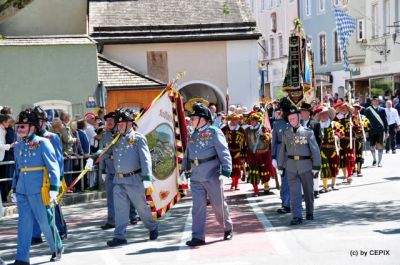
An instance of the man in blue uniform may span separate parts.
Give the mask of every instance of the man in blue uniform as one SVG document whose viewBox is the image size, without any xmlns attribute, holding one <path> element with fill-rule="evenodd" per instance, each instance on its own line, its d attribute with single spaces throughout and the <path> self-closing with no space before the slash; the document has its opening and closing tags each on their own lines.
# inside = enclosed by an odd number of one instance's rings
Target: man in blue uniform
<svg viewBox="0 0 400 265">
<path fill-rule="evenodd" d="M 191 187 L 193 203 L 192 214 L 193 219 L 192 232 L 192 240 L 185 242 L 189 246 L 199 246 L 205 244 L 206 208 L 208 198 L 212 206 L 218 222 L 224 227 L 224 240 L 231 240 L 233 228 L 232 221 L 229 215 L 228 207 L 224 199 L 223 188 L 223 177 L 230 177 L 232 170 L 232 161 L 228 146 L 225 137 L 220 129 L 208 124 L 212 119 L 210 110 L 200 103 L 193 104 L 193 112 L 191 115 L 191 125 L 193 129 L 193 133 L 188 138 L 187 147 L 183 161 L 182 170 L 188 172 L 191 168 Z"/>
<path fill-rule="evenodd" d="M 291 126 L 282 117 L 282 110 L 279 108 L 274 111 L 275 118 L 273 123 L 272 146 L 272 150 L 271 154 L 272 158 L 272 163 L 275 168 L 277 168 L 277 160 L 279 155 L 279 151 L 281 146 L 283 133 Z M 289 187 L 285 170 L 282 171 L 281 178 L 281 189 L 280 187 L 281 207 L 277 211 L 278 213 L 283 214 L 290 213 L 290 196 Z"/>
<path fill-rule="evenodd" d="M 118 130 L 121 136 L 113 147 L 113 157 L 115 172 L 113 193 L 115 214 L 115 223 L 114 238 L 106 243 L 111 247 L 127 244 L 126 235 L 126 229 L 129 219 L 129 211 L 130 203 L 133 204 L 146 228 L 150 231 L 149 240 L 156 240 L 158 237 L 158 223 L 153 220 L 151 210 L 146 200 L 145 193 L 145 189 L 150 188 L 152 184 L 151 180 L 152 172 L 152 163 L 150 153 L 145 136 L 133 130 L 133 119 L 128 111 L 122 110 L 117 110 L 116 115 Z"/>
<path fill-rule="evenodd" d="M 106 224 L 102 225 L 100 229 L 107 230 L 115 227 L 115 216 L 113 195 L 114 183 L 113 184 L 115 174 L 114 161 L 113 161 L 112 148 L 104 155 L 103 159 L 106 175 L 103 180 L 105 183 L 107 198 L 107 220 Z M 103 148 L 107 146 L 114 140 L 116 123 L 116 112 L 110 112 L 104 116 L 105 122 L 105 129 L 102 135 L 102 142 Z M 130 208 L 130 223 L 134 225 L 138 223 L 138 219 L 136 210 L 131 203 Z"/>
<path fill-rule="evenodd" d="M 14 265 L 29 265 L 29 254 L 32 235 L 33 220 L 36 219 L 50 246 L 52 254 L 50 261 L 55 261 L 60 259 L 63 251 L 61 240 L 57 240 L 57 247 L 54 238 L 59 236 L 54 223 L 54 218 L 50 207 L 50 203 L 55 201 L 59 193 L 60 179 L 60 170 L 53 146 L 48 139 L 40 137 L 35 134 L 37 123 L 37 118 L 31 109 L 27 109 L 19 114 L 17 122 L 17 134 L 22 140 L 16 144 L 14 150 L 16 167 L 12 185 L 14 193 L 12 197 L 16 198 L 19 215 L 18 224 L 17 254 Z"/>
<path fill-rule="evenodd" d="M 57 134 L 47 131 L 46 127 L 48 119 L 47 114 L 40 106 L 36 106 L 33 110 L 35 114 L 38 121 L 38 127 L 37 134 L 42 137 L 49 139 L 55 151 L 56 156 L 60 171 L 60 183 L 62 183 L 61 187 L 60 194 L 57 201 L 60 203 L 61 197 L 66 190 L 66 184 L 63 176 L 64 174 L 64 162 L 62 146 L 61 139 Z M 61 239 L 65 239 L 67 236 L 67 228 L 66 223 L 61 213 L 60 205 L 58 202 L 55 206 L 55 215 L 56 225 Z M 32 237 L 32 244 L 42 243 L 41 232 L 38 222 L 34 220 L 33 232 Z"/>
</svg>

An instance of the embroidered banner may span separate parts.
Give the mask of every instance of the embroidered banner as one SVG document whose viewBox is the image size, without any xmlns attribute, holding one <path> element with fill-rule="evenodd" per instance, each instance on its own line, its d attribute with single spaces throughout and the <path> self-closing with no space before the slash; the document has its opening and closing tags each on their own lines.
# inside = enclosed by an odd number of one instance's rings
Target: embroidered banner
<svg viewBox="0 0 400 265">
<path fill-rule="evenodd" d="M 182 146 L 179 131 L 179 124 L 176 109 L 176 102 L 174 102 L 174 97 L 170 97 L 174 93 L 178 93 L 171 90 L 164 90 L 152 103 L 140 117 L 137 122 L 138 126 L 138 131 L 146 136 L 152 159 L 152 165 L 154 181 L 153 184 L 153 190 L 148 193 L 146 197 L 153 214 L 153 219 L 157 219 L 165 214 L 174 204 L 180 200 L 181 196 L 180 188 L 177 183 L 180 168 L 178 159 L 181 155 L 182 151 Z"/>
</svg>

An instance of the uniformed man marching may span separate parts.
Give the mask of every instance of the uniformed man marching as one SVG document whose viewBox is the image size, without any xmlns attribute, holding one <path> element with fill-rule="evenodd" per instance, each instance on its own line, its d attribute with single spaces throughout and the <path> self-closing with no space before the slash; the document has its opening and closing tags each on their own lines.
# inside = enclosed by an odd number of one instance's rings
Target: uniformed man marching
<svg viewBox="0 0 400 265">
<path fill-rule="evenodd" d="M 103 161 L 105 169 L 106 174 L 103 180 L 105 183 L 107 202 L 107 222 L 103 225 L 101 227 L 102 230 L 106 230 L 110 229 L 115 228 L 115 215 L 113 194 L 115 170 L 114 165 L 114 160 L 112 152 L 112 148 L 103 156 Z M 116 112 L 110 112 L 104 116 L 105 122 L 105 127 L 102 136 L 102 146 L 103 148 L 109 145 L 114 139 L 116 132 L 115 133 L 116 121 Z M 130 202 L 130 223 L 134 225 L 138 223 L 138 219 L 136 210 Z"/>
<path fill-rule="evenodd" d="M 37 134 L 42 137 L 49 139 L 55 151 L 56 156 L 60 171 L 60 193 L 57 199 L 57 204 L 55 204 L 55 219 L 57 228 L 61 239 L 67 238 L 67 226 L 65 221 L 62 215 L 60 203 L 62 196 L 66 190 L 66 185 L 64 177 L 64 160 L 62 147 L 62 143 L 60 138 L 57 134 L 50 132 L 46 129 L 48 119 L 47 114 L 40 106 L 36 106 L 33 110 L 36 116 L 38 123 Z M 32 244 L 42 243 L 41 232 L 38 222 L 35 219 L 34 222 L 32 240 Z"/>
<path fill-rule="evenodd" d="M 283 113 L 279 106 L 279 108 L 275 110 L 274 114 L 275 116 L 273 124 L 272 145 L 272 153 L 271 151 L 272 159 L 272 164 L 276 169 L 278 166 L 277 160 L 278 158 L 280 149 L 282 141 L 283 134 L 290 126 L 286 120 L 282 118 Z M 282 171 L 281 178 L 280 196 L 281 198 L 281 207 L 277 211 L 278 213 L 283 214 L 290 213 L 290 195 L 288 182 L 285 170 Z"/>
<path fill-rule="evenodd" d="M 52 254 L 50 261 L 56 261 L 60 259 L 63 251 L 61 240 L 57 240 L 57 247 L 55 243 L 54 237 L 58 237 L 58 233 L 54 223 L 54 217 L 50 207 L 50 203 L 56 200 L 59 193 L 60 179 L 60 170 L 53 146 L 48 139 L 36 135 L 35 133 L 38 122 L 36 116 L 31 109 L 27 109 L 19 114 L 17 122 L 17 134 L 22 140 L 16 144 L 14 149 L 15 157 L 15 173 L 12 186 L 16 193 L 12 196 L 16 198 L 19 215 L 18 224 L 17 254 L 14 265 L 29 265 L 29 254 L 32 235 L 33 219 L 37 220 L 41 230 L 50 246 Z"/>
<path fill-rule="evenodd" d="M 113 147 L 113 152 L 115 172 L 113 193 L 115 214 L 115 223 L 114 238 L 106 243 L 108 246 L 113 247 L 127 243 L 126 236 L 126 230 L 129 220 L 129 216 L 130 202 L 134 205 L 138 213 L 146 228 L 150 231 L 149 236 L 150 241 L 158 239 L 158 223 L 153 220 L 151 211 L 145 196 L 145 189 L 150 188 L 152 184 L 151 180 L 152 176 L 152 163 L 149 150 L 145 136 L 133 130 L 133 119 L 128 111 L 122 110 L 116 110 L 116 117 L 118 130 L 121 135 L 117 142 Z"/>
<path fill-rule="evenodd" d="M 302 212 L 302 197 L 301 188 L 303 187 L 305 203 L 306 205 L 306 220 L 314 220 L 314 205 L 313 182 L 314 175 L 320 170 L 321 160 L 320 151 L 313 132 L 311 129 L 301 126 L 299 111 L 296 107 L 290 105 L 287 107 L 283 107 L 288 118 L 289 123 L 292 127 L 284 132 L 278 160 L 278 167 L 281 172 L 284 168 L 286 171 L 290 192 L 290 202 L 293 219 L 290 223 L 292 225 L 296 225 L 301 224 L 303 219 Z"/>
<path fill-rule="evenodd" d="M 191 187 L 193 203 L 192 214 L 193 219 L 192 232 L 192 240 L 185 242 L 189 246 L 198 246 L 206 244 L 205 239 L 206 214 L 207 198 L 208 197 L 212 206 L 218 222 L 224 227 L 224 240 L 231 240 L 233 228 L 232 221 L 229 215 L 228 206 L 224 200 L 223 187 L 223 177 L 230 177 L 232 170 L 232 160 L 226 140 L 221 130 L 208 124 L 212 119 L 211 113 L 209 109 L 200 103 L 195 103 L 192 108 L 191 121 L 193 132 L 188 138 L 187 148 L 185 154 L 182 166 L 182 171 L 192 171 L 191 178 Z"/>
</svg>

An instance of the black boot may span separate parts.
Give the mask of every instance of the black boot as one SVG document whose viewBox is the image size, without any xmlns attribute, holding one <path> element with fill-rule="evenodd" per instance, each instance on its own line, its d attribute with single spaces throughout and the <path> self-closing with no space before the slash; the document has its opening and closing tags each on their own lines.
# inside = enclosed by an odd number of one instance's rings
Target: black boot
<svg viewBox="0 0 400 265">
<path fill-rule="evenodd" d="M 41 237 L 35 238 L 37 237 L 32 237 L 31 244 L 32 245 L 37 245 L 43 243 L 43 241 Z"/>
<path fill-rule="evenodd" d="M 283 207 L 277 210 L 277 213 L 282 214 L 290 213 L 291 212 L 290 208 L 286 207 L 283 206 Z"/>
<path fill-rule="evenodd" d="M 16 260 L 15 261 L 15 262 L 11 264 L 8 265 L 30 265 L 30 263 L 22 261 Z"/>
<path fill-rule="evenodd" d="M 302 218 L 295 217 L 291 220 L 290 225 L 298 225 L 302 223 Z"/>
<path fill-rule="evenodd" d="M 149 239 L 152 240 L 156 240 L 158 237 L 158 229 L 154 229 L 156 230 L 150 231 L 149 235 Z"/>
<path fill-rule="evenodd" d="M 232 230 L 228 230 L 230 231 L 225 231 L 224 234 L 224 240 L 231 240 L 233 236 Z"/>
<path fill-rule="evenodd" d="M 107 240 L 107 245 L 110 247 L 115 247 L 120 245 L 124 245 L 127 244 L 127 240 L 125 239 L 121 239 L 113 238 L 112 240 L 108 241 Z"/>
<path fill-rule="evenodd" d="M 101 226 L 102 231 L 103 230 L 107 230 L 110 229 L 115 228 L 115 225 L 114 225 L 107 223 L 106 224 Z"/>
<path fill-rule="evenodd" d="M 192 238 L 191 240 L 186 242 L 186 246 L 187 245 L 192 247 L 205 245 L 207 243 L 203 240 L 201 240 L 196 238 Z"/>
<path fill-rule="evenodd" d="M 314 191 L 314 197 L 315 199 L 319 198 L 319 192 L 318 191 Z"/>
</svg>

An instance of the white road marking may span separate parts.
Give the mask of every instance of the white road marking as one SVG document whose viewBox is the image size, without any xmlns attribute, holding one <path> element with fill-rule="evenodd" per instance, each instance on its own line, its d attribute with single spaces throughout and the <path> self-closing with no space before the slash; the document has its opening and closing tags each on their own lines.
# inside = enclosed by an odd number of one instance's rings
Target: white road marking
<svg viewBox="0 0 400 265">
<path fill-rule="evenodd" d="M 107 250 L 103 251 L 100 251 L 99 253 L 101 257 L 104 262 L 104 264 L 109 265 L 120 265 L 120 264 L 117 259 L 113 257 L 111 252 Z"/>
<path fill-rule="evenodd" d="M 184 228 L 181 239 L 179 245 L 180 246 L 176 256 L 176 260 L 179 261 L 185 261 L 189 260 L 190 256 L 190 247 L 186 246 L 185 242 L 191 239 L 192 225 L 192 216 L 191 211 L 192 213 L 192 208 L 191 206 L 187 216 Z"/>
<path fill-rule="evenodd" d="M 247 193 L 246 198 L 250 206 L 252 207 L 253 211 L 257 217 L 257 218 L 261 223 L 263 225 L 266 232 L 266 235 L 270 241 L 271 241 L 273 246 L 277 253 L 277 254 L 282 255 L 291 253 L 285 244 L 282 240 L 278 233 L 273 226 L 269 220 L 264 214 L 263 211 L 257 202 L 257 198 L 253 198 L 248 194 Z"/>
</svg>

